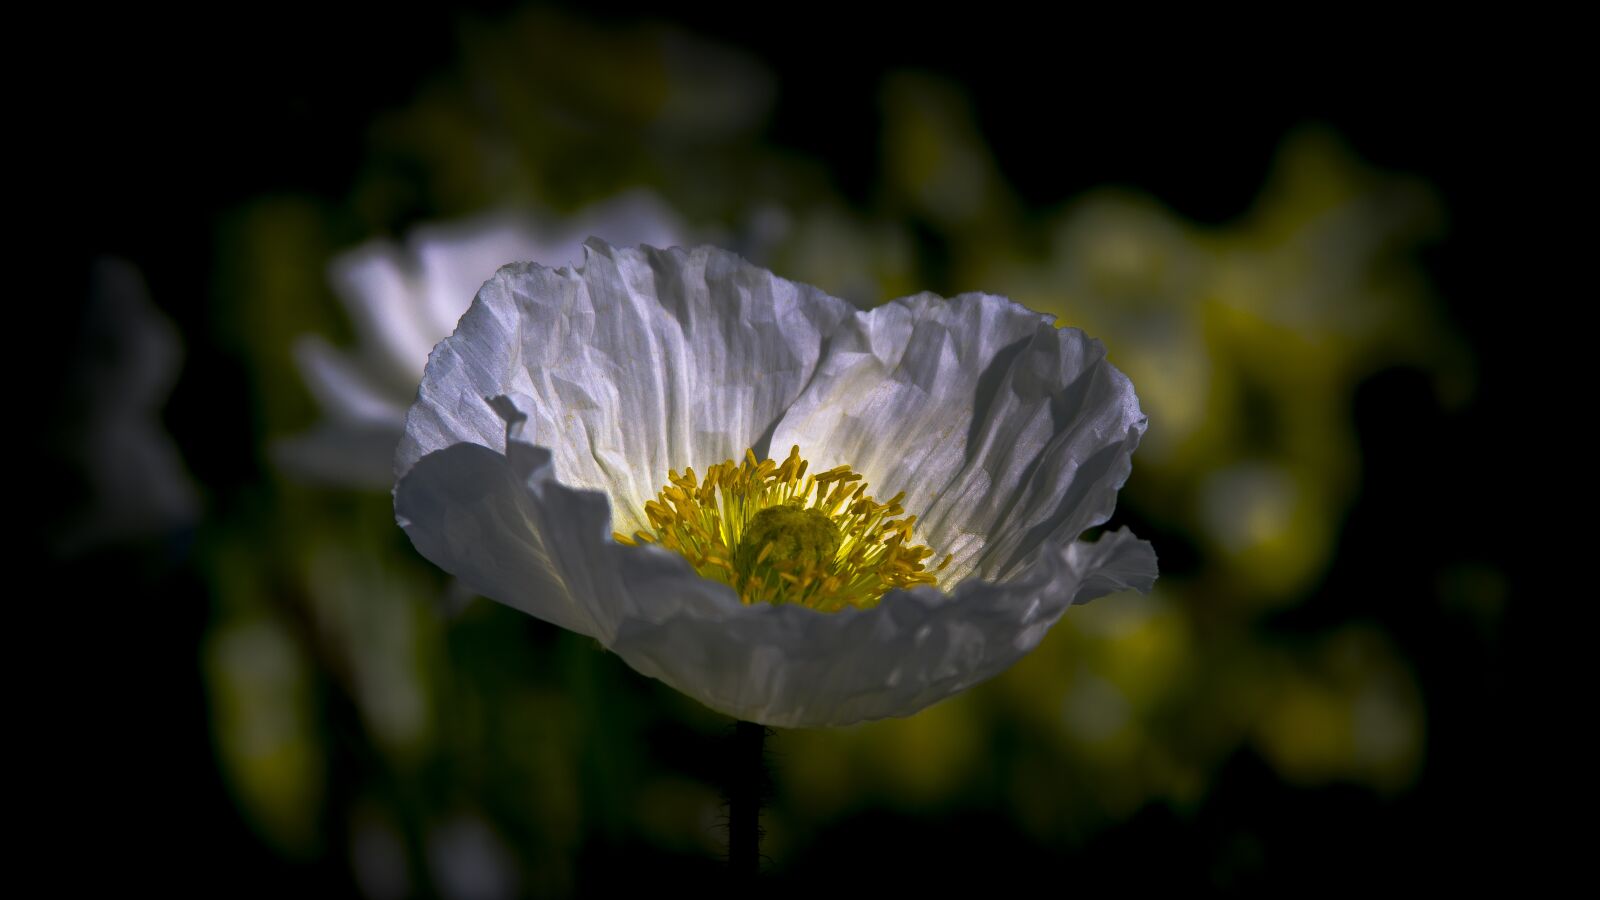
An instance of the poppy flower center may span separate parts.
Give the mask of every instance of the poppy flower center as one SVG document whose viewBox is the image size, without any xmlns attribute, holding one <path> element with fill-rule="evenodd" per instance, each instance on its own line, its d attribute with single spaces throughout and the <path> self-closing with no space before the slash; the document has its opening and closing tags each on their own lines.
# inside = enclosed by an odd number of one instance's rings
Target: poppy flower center
<svg viewBox="0 0 1600 900">
<path fill-rule="evenodd" d="M 868 496 L 862 477 L 845 464 L 810 476 L 796 445 L 784 461 L 759 460 L 747 449 L 744 461 L 727 460 L 710 466 L 703 481 L 689 468 L 681 475 L 674 469 L 657 498 L 644 504 L 651 530 L 613 536 L 623 544 L 654 543 L 684 555 L 700 575 L 731 585 L 744 603 L 796 603 L 827 612 L 873 606 L 890 589 L 937 583 L 935 574 L 951 562 L 948 555 L 931 571 L 924 565 L 935 551 L 911 542 L 916 516 L 904 514 L 902 492 L 883 504 Z"/>
</svg>

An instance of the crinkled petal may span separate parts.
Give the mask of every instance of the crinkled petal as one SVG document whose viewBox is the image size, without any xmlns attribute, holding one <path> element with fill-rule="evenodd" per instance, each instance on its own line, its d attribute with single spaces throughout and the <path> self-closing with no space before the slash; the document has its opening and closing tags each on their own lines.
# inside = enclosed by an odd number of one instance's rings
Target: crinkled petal
<svg viewBox="0 0 1600 900">
<path fill-rule="evenodd" d="M 503 394 L 527 417 L 527 440 L 552 448 L 556 469 L 569 484 L 604 491 L 612 499 L 619 530 L 644 528 L 643 505 L 665 481 L 669 471 L 740 457 L 749 446 L 762 451 L 774 425 L 812 377 L 826 335 L 851 312 L 847 304 L 812 287 L 791 283 L 717 248 L 678 249 L 616 248 L 596 240 L 589 242 L 585 265 L 573 271 L 520 263 L 503 268 L 483 288 L 455 332 L 432 354 L 395 461 L 400 475 L 425 454 L 464 441 L 504 450 L 504 421 L 485 400 Z"/>
<path fill-rule="evenodd" d="M 1148 590 L 1157 575 L 1152 547 L 1121 529 L 1093 543 L 1079 542 L 1041 554 L 1018 576 L 1002 583 L 968 580 L 950 596 L 930 588 L 893 592 L 873 609 L 824 615 L 800 606 L 740 605 L 725 586 L 696 577 L 681 558 L 654 547 L 627 548 L 620 558 L 630 604 L 610 646 L 637 671 L 655 677 L 729 716 L 779 727 L 824 727 L 910 714 L 998 674 L 1034 648 L 1067 607 L 1121 589 Z"/>
<path fill-rule="evenodd" d="M 504 264 L 531 261 L 553 267 L 582 263 L 584 240 L 591 235 L 614 245 L 673 246 L 687 230 L 675 213 L 653 192 L 636 189 L 588 207 L 569 219 L 554 219 L 542 228 L 530 217 L 514 213 L 497 213 L 459 223 L 420 228 L 410 237 L 411 252 L 419 264 L 423 306 L 438 337 L 449 335 L 481 286 Z"/>
<path fill-rule="evenodd" d="M 473 443 L 461 443 L 427 454 L 396 484 L 396 517 L 420 553 L 481 594 L 556 625 L 606 641 L 614 631 L 619 596 L 608 506 L 603 494 L 567 488 L 555 480 L 547 450 L 512 441 L 510 456 Z"/>
<path fill-rule="evenodd" d="M 999 297 L 968 293 L 948 300 L 927 293 L 899 300 L 851 318 L 832 335 L 815 378 L 775 430 L 773 446 L 798 444 L 819 470 L 846 462 L 862 473 L 878 497 L 906 491 L 905 509 L 920 514 L 917 539 L 954 558 L 942 583 L 949 586 L 971 574 L 990 579 L 1010 577 L 1044 544 L 1061 545 L 1108 519 L 1146 422 L 1129 380 L 1106 361 L 1103 345 L 1075 329 L 1057 329 L 1050 318 Z"/>
<path fill-rule="evenodd" d="M 481 286 L 504 264 L 531 261 L 554 267 L 582 263 L 584 239 L 593 236 L 617 246 L 647 245 L 664 247 L 679 244 L 687 226 L 655 193 L 642 189 L 623 193 L 588 207 L 569 217 L 550 217 L 548 221 L 512 212 L 494 213 L 463 222 L 416 229 L 409 241 L 414 258 L 418 261 L 425 308 L 440 339 L 451 332 Z"/>
<path fill-rule="evenodd" d="M 330 280 L 351 314 L 366 351 L 382 366 L 385 383 L 401 385 L 400 402 L 407 402 L 431 348 L 454 329 L 481 285 L 503 265 L 523 260 L 556 265 L 581 261 L 583 238 L 593 235 L 617 244 L 664 246 L 679 243 L 687 228 L 677 214 L 652 192 L 636 189 L 587 207 L 571 217 L 548 219 L 508 211 L 491 213 L 458 222 L 419 227 L 409 235 L 403 248 L 389 241 L 374 241 L 339 255 L 330 266 Z"/>
</svg>

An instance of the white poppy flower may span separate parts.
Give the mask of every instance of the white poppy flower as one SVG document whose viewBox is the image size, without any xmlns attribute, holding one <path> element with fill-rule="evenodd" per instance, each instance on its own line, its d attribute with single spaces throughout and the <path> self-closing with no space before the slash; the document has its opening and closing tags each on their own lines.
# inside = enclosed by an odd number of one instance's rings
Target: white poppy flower
<svg viewBox="0 0 1600 900">
<path fill-rule="evenodd" d="M 1126 587 L 1148 590 L 1157 575 L 1153 549 L 1123 529 L 1087 543 L 1076 538 L 1110 516 L 1146 421 L 1128 378 L 1107 362 L 1102 344 L 998 296 L 917 294 L 865 312 L 717 249 L 624 249 L 591 239 L 584 264 L 575 270 L 508 264 L 484 285 L 455 331 L 431 355 L 396 458 L 396 517 L 420 553 L 488 597 L 597 640 L 633 667 L 728 715 L 777 727 L 831 726 L 911 713 L 1003 671 L 1033 648 L 1067 607 Z"/>
<path fill-rule="evenodd" d="M 330 266 L 329 278 L 353 320 L 361 345 L 354 354 L 334 347 L 318 335 L 303 336 L 295 345 L 296 361 L 326 420 L 318 426 L 275 447 L 277 458 L 289 471 L 330 483 L 376 488 L 392 486 L 393 455 L 429 351 L 452 331 L 480 285 L 508 260 L 527 260 L 559 265 L 581 257 L 581 242 L 592 234 L 618 243 L 675 244 L 684 242 L 685 227 L 676 214 L 652 193 L 638 189 L 599 203 L 563 220 L 541 220 L 528 215 L 501 213 L 463 222 L 419 228 L 410 235 L 404 248 L 387 241 L 374 241 L 338 256 Z"/>
</svg>

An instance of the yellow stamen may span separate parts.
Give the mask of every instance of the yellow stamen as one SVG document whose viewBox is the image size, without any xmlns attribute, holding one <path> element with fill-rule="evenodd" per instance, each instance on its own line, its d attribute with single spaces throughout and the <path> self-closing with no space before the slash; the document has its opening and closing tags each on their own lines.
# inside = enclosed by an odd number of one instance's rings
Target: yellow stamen
<svg viewBox="0 0 1600 900">
<path fill-rule="evenodd" d="M 923 563 L 935 554 L 931 548 L 911 544 L 916 516 L 904 516 L 902 491 L 883 504 L 868 496 L 861 475 L 845 465 L 807 476 L 808 465 L 795 445 L 784 461 L 760 460 L 748 449 L 742 461 L 727 460 L 709 466 L 702 481 L 691 468 L 668 472 L 668 482 L 656 499 L 644 504 L 651 531 L 613 535 L 622 544 L 654 543 L 683 554 L 701 576 L 729 584 L 745 603 L 797 603 L 822 611 L 872 607 L 890 589 L 937 583 L 935 574 L 951 561 L 948 555 L 930 572 Z"/>
</svg>

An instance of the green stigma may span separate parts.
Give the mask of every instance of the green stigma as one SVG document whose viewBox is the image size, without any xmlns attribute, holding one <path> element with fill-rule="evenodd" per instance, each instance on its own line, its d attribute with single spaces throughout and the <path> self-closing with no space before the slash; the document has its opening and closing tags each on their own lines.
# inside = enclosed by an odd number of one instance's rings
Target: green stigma
<svg viewBox="0 0 1600 900">
<path fill-rule="evenodd" d="M 758 576 L 768 562 L 786 561 L 787 566 L 797 566 L 809 569 L 828 569 L 836 557 L 842 541 L 841 532 L 826 514 L 816 509 L 787 504 L 762 509 L 752 517 L 735 552 L 733 562 L 736 572 L 747 578 Z"/>
</svg>

